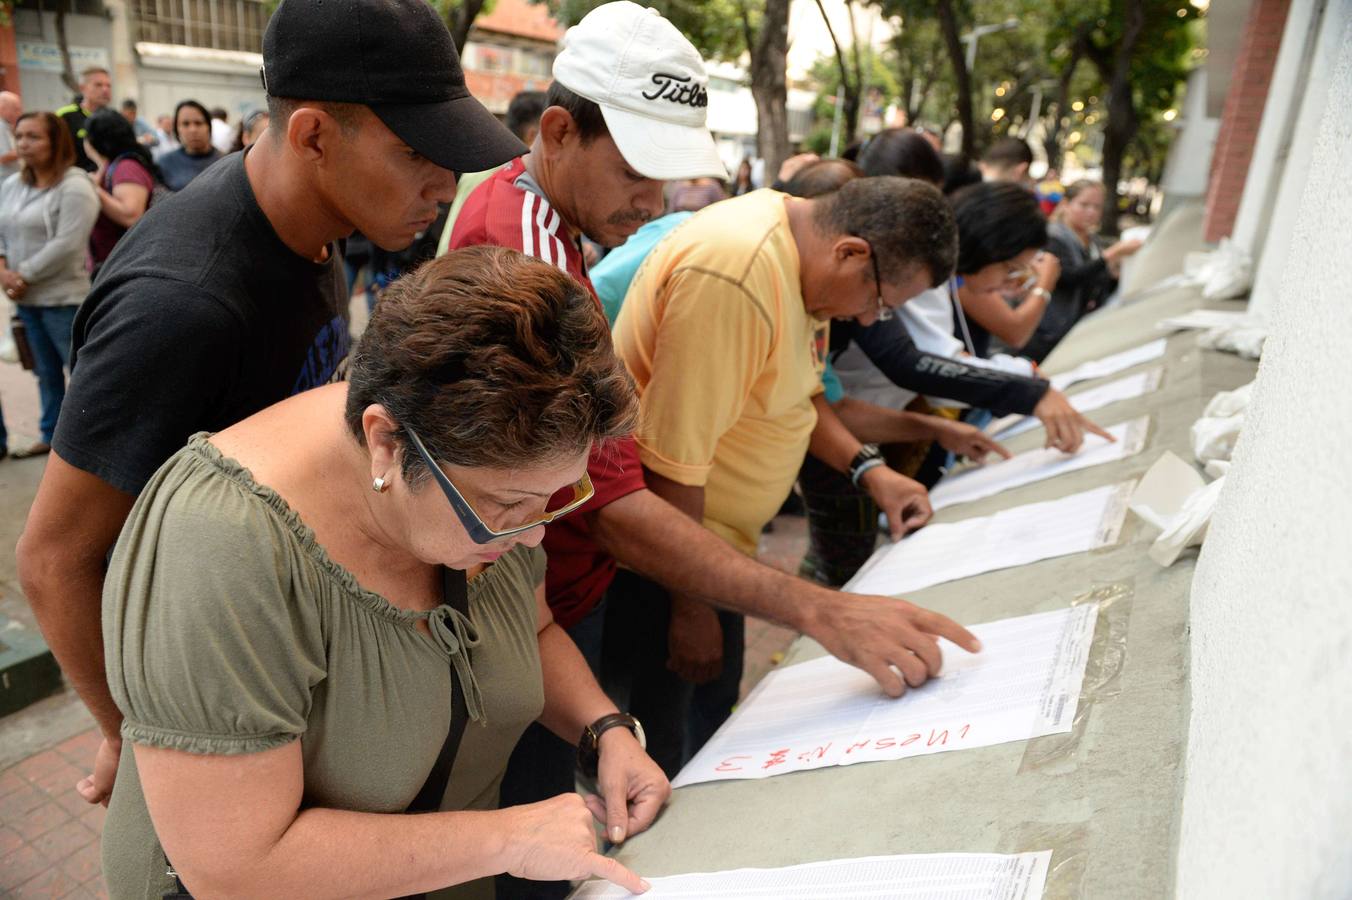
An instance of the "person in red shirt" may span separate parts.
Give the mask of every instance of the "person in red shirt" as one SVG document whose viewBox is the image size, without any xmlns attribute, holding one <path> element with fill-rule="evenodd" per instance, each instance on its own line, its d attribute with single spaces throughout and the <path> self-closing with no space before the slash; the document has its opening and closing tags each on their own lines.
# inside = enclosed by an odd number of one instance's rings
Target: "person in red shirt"
<svg viewBox="0 0 1352 900">
<path fill-rule="evenodd" d="M 667 21 L 654 12 L 623 0 L 599 7 L 566 34 L 532 152 L 503 166 L 468 197 L 451 233 L 449 249 L 485 244 L 506 246 L 555 264 L 591 289 L 580 245 L 582 235 L 608 247 L 619 245 L 648 220 L 662 214 L 664 181 L 726 174 L 705 124 L 707 76 L 697 50 Z M 635 443 L 628 439 L 594 450 L 589 471 L 596 495 L 577 512 L 548 526 L 544 543 L 548 554 L 547 597 L 555 618 L 568 631 L 595 669 L 599 664 L 602 618 L 599 603 L 616 574 L 616 561 L 676 592 L 727 609 L 785 624 L 814 638 L 834 655 L 869 672 L 889 695 L 896 696 L 938 672 L 937 635 L 975 651 L 978 645 L 969 633 L 946 617 L 898 599 L 840 593 L 788 575 L 744 555 L 646 487 Z M 501 803 L 514 805 L 572 789 L 574 749 L 536 725 L 518 743 L 503 783 Z M 722 667 L 722 647 L 716 624 L 712 642 L 703 624 L 672 620 L 669 667 L 691 683 Z M 882 505 L 898 523 L 918 498 L 910 480 L 897 474 Z M 540 881 L 524 885 L 499 877 L 498 898 L 547 896 Z"/>
</svg>

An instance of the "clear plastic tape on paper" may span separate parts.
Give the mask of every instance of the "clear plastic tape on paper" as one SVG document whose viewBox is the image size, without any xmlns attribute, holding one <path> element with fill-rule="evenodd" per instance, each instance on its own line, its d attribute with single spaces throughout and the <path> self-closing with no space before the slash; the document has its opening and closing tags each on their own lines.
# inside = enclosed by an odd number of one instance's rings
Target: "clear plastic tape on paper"
<svg viewBox="0 0 1352 900">
<path fill-rule="evenodd" d="M 1097 618 L 1098 604 L 1086 604 L 978 625 L 970 629 L 982 643 L 982 653 L 969 654 L 942 638 L 943 673 L 895 700 L 881 693 L 871 675 L 827 656 L 779 670 L 768 675 L 672 783 L 676 787 L 716 780 L 758 779 L 795 771 L 893 759 L 998 744 L 1068 731 L 1072 726 Z"/>
</svg>

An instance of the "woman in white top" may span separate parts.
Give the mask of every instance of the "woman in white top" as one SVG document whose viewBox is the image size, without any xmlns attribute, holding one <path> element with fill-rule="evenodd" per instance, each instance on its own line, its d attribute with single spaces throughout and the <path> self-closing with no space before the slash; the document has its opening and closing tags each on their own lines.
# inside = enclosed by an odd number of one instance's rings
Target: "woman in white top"
<svg viewBox="0 0 1352 900">
<path fill-rule="evenodd" d="M 68 128 L 50 112 L 30 112 L 21 116 L 15 126 L 16 148 L 22 168 L 0 184 L 0 287 L 16 305 L 32 351 L 41 402 L 40 441 L 13 454 L 16 459 L 48 453 L 65 392 L 65 370 L 69 365 L 72 325 L 75 314 L 91 285 L 86 267 L 87 243 L 100 209 L 98 198 L 88 176 L 75 166 L 76 152 Z"/>
</svg>

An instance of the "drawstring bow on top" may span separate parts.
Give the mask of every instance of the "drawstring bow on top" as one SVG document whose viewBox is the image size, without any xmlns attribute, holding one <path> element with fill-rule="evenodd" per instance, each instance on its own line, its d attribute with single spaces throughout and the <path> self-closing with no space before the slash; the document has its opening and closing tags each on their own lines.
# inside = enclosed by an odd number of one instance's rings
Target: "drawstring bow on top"
<svg viewBox="0 0 1352 900">
<path fill-rule="evenodd" d="M 468 653 L 479 644 L 480 638 L 472 621 L 464 614 L 444 604 L 433 611 L 428 615 L 428 625 L 431 634 L 439 646 L 449 657 L 465 697 L 467 711 L 471 721 L 485 723 L 482 693 L 470 664 Z"/>
</svg>

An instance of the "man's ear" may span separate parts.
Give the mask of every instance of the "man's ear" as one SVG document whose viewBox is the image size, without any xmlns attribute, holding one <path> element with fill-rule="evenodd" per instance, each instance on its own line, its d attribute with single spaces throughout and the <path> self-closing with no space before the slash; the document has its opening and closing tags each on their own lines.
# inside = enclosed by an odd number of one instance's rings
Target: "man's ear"
<svg viewBox="0 0 1352 900">
<path fill-rule="evenodd" d="M 556 153 L 570 141 L 576 138 L 577 134 L 576 122 L 568 111 L 558 106 L 550 106 L 543 112 L 538 127 L 538 137 L 547 154 Z"/>
<path fill-rule="evenodd" d="M 312 162 L 319 163 L 331 158 L 336 147 L 341 140 L 341 126 L 333 116 L 321 108 L 313 106 L 301 106 L 292 113 L 286 125 L 286 142 L 292 152 L 302 159 Z"/>
<path fill-rule="evenodd" d="M 833 261 L 838 264 L 849 263 L 861 263 L 868 266 L 871 250 L 868 242 L 862 238 L 847 234 L 840 235 L 833 241 L 831 250 Z"/>
</svg>

